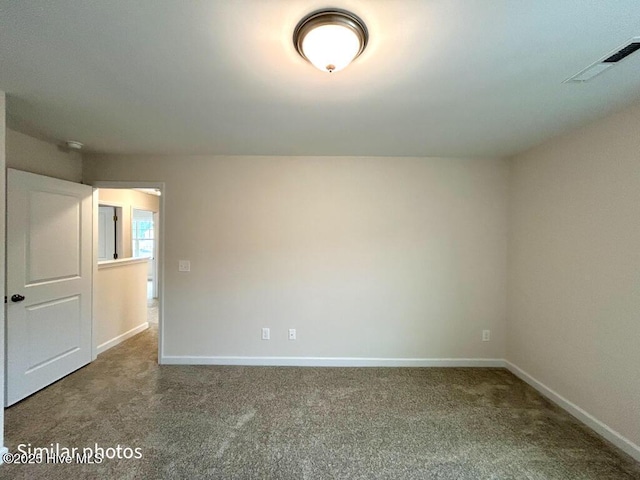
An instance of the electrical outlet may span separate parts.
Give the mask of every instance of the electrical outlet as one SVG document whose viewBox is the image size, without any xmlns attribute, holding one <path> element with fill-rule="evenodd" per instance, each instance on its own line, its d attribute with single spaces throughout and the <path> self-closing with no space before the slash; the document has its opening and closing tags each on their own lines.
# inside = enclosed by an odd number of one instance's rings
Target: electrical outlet
<svg viewBox="0 0 640 480">
<path fill-rule="evenodd" d="M 288 336 L 289 340 L 296 340 L 296 329 L 289 329 L 288 332 Z"/>
<path fill-rule="evenodd" d="M 190 270 L 190 261 L 188 260 L 179 260 L 179 272 L 189 272 Z"/>
<path fill-rule="evenodd" d="M 487 342 L 490 341 L 490 337 L 491 333 L 490 330 L 483 330 L 482 333 L 482 340 L 483 342 Z"/>
<path fill-rule="evenodd" d="M 270 340 L 270 328 L 265 328 L 262 328 L 262 340 Z"/>
</svg>

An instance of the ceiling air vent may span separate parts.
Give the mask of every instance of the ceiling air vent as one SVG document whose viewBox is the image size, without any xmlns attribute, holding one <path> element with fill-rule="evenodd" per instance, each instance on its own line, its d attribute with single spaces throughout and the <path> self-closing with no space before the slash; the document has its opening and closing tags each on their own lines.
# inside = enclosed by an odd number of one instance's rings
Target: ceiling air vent
<svg viewBox="0 0 640 480">
<path fill-rule="evenodd" d="M 603 63 L 616 63 L 620 61 L 633 53 L 639 49 L 640 49 L 640 41 L 633 41 L 629 44 L 604 60 L 603 59 Z"/>
<path fill-rule="evenodd" d="M 586 82 L 614 66 L 621 61 L 640 49 L 640 37 L 632 39 L 617 49 L 581 71 L 575 75 L 567 79 L 562 83 L 577 83 Z"/>
</svg>

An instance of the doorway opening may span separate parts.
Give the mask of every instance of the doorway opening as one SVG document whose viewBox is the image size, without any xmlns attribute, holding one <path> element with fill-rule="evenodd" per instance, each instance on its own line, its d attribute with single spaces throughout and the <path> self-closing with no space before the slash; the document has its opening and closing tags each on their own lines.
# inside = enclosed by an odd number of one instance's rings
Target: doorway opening
<svg viewBox="0 0 640 480">
<path fill-rule="evenodd" d="M 94 211 L 97 219 L 95 248 L 94 317 L 94 341 L 97 355 L 147 328 L 158 328 L 158 363 L 162 359 L 163 333 L 162 323 L 163 303 L 163 232 L 164 184 L 143 182 L 94 182 Z M 109 258 L 109 247 L 104 248 L 101 243 L 116 242 L 117 257 Z M 115 232 L 108 229 L 112 226 L 108 214 L 114 214 L 114 207 L 120 209 L 116 213 Z M 102 207 L 111 207 L 110 211 Z"/>
</svg>

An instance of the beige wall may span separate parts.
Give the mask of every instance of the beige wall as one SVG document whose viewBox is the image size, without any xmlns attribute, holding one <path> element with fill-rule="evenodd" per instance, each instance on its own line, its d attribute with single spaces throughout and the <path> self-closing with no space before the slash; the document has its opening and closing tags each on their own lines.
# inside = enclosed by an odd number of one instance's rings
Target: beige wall
<svg viewBox="0 0 640 480">
<path fill-rule="evenodd" d="M 157 196 L 134 190 L 126 189 L 107 189 L 101 188 L 98 192 L 100 205 L 113 205 L 122 207 L 122 218 L 118 224 L 121 229 L 122 235 L 122 251 L 119 255 L 120 258 L 127 258 L 132 257 L 132 221 L 133 209 L 143 210 L 159 212 L 159 197 Z"/>
<path fill-rule="evenodd" d="M 7 151 L 6 155 L 7 167 L 79 183 L 82 179 L 82 159 L 80 153 L 72 151 L 64 151 L 57 145 L 45 142 L 11 129 L 7 129 L 6 145 Z"/>
<path fill-rule="evenodd" d="M 640 440 L 640 107 L 636 106 L 592 125 L 561 137 L 514 159 L 511 172 L 509 266 L 508 360 L 638 445 Z"/>
<path fill-rule="evenodd" d="M 127 334 L 137 333 L 147 327 L 147 301 L 146 297 L 147 279 L 147 261 L 136 261 L 132 263 L 117 261 L 111 261 L 99 264 L 95 284 L 95 319 L 98 353 L 102 353 L 106 349 L 127 338 Z"/>
<path fill-rule="evenodd" d="M 507 162 L 494 159 L 396 158 L 191 157 L 87 156 L 84 163 L 85 181 L 107 180 L 165 182 L 165 356 L 289 356 L 406 358 L 504 358 L 506 270 Z M 178 273 L 179 259 L 191 260 L 191 273 Z M 260 327 L 271 327 L 272 341 L 260 341 Z M 492 329 L 492 342 L 481 342 L 481 329 Z M 286 329 L 297 328 L 298 341 L 286 340 Z"/>
</svg>

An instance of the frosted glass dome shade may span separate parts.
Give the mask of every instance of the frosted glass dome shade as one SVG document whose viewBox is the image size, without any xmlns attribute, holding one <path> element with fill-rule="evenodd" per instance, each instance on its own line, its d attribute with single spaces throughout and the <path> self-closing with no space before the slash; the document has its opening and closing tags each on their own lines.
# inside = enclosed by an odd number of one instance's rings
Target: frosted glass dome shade
<svg viewBox="0 0 640 480">
<path fill-rule="evenodd" d="M 320 70 L 331 73 L 342 70 L 361 54 L 365 47 L 368 39 L 368 33 L 365 25 L 359 18 L 348 12 L 337 10 L 325 10 L 312 13 L 299 23 L 294 32 L 294 44 L 299 54 Z"/>
</svg>

